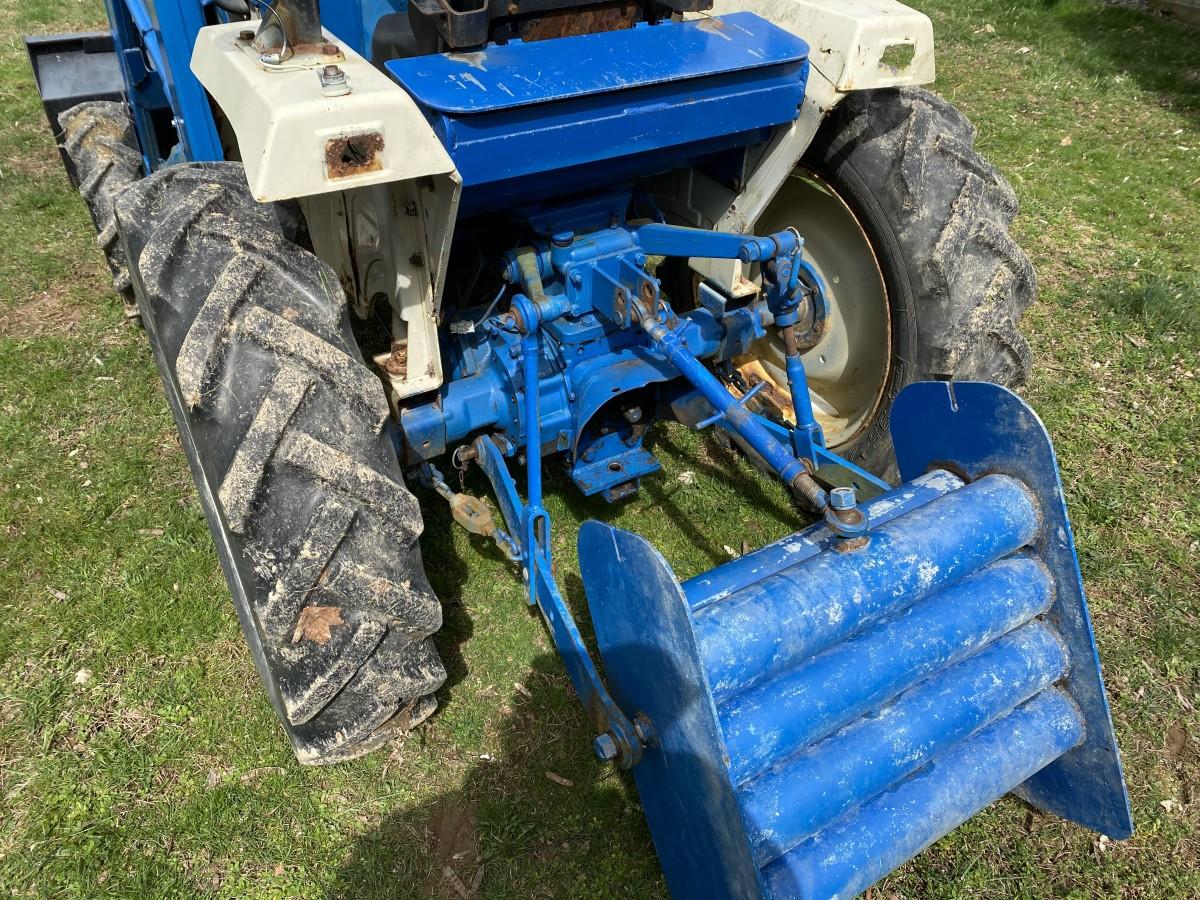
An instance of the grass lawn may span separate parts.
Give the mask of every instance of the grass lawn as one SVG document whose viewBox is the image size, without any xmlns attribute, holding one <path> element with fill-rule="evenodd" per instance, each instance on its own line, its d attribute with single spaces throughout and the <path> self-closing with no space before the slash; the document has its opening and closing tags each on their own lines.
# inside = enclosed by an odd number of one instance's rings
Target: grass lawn
<svg viewBox="0 0 1200 900">
<path fill-rule="evenodd" d="M 143 333 L 125 326 L 85 211 L 63 174 L 24 59 L 21 34 L 97 27 L 103 16 L 100 0 L 0 0 L 0 210 L 7 235 L 0 261 L 0 891 L 14 895 L 416 896 L 514 898 L 659 897 L 665 892 L 631 781 L 595 764 L 587 726 L 539 621 L 528 613 L 513 572 L 450 525 L 440 502 L 426 496 L 425 557 L 447 613 L 439 644 L 452 672 L 439 716 L 391 748 L 334 769 L 301 769 L 292 757 L 247 655 Z M 1200 33 L 1135 11 L 1078 0 L 927 0 L 939 39 L 939 89 L 977 122 L 981 149 L 1009 175 L 1024 205 L 1016 233 L 1038 267 L 1042 299 L 1023 324 L 1039 360 L 1028 394 L 1056 437 L 1135 811 L 1137 836 L 1119 845 L 1003 800 L 876 887 L 875 897 L 1200 897 L 1200 603 L 1197 599 L 1200 541 L 1200 113 Z M 659 429 L 653 442 L 666 471 L 617 511 L 580 499 L 560 479 L 549 482 L 558 556 L 573 603 L 582 599 L 572 545 L 578 522 L 597 515 L 653 537 L 685 577 L 727 558 L 726 546 L 758 545 L 797 527 L 783 491 L 738 460 L 678 429 Z"/>
</svg>

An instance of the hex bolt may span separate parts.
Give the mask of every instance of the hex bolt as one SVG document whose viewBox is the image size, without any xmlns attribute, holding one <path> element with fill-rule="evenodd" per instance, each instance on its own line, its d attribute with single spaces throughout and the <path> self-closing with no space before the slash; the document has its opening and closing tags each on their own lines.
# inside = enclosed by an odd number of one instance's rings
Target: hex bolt
<svg viewBox="0 0 1200 900">
<path fill-rule="evenodd" d="M 594 744 L 594 750 L 598 759 L 603 762 L 607 762 L 615 760 L 619 755 L 619 746 L 610 731 L 595 737 Z"/>
<path fill-rule="evenodd" d="M 843 511 L 854 509 L 857 501 L 855 488 L 851 487 L 837 487 L 830 490 L 829 497 L 830 506 L 835 510 Z"/>
<path fill-rule="evenodd" d="M 346 75 L 340 66 L 330 64 L 323 67 L 318 71 L 318 75 L 323 95 L 331 97 L 340 96 L 350 93 Z"/>
<path fill-rule="evenodd" d="M 582 286 L 583 282 L 583 277 L 581 273 L 577 271 L 573 271 L 570 276 L 570 281 L 573 286 L 577 288 Z"/>
</svg>

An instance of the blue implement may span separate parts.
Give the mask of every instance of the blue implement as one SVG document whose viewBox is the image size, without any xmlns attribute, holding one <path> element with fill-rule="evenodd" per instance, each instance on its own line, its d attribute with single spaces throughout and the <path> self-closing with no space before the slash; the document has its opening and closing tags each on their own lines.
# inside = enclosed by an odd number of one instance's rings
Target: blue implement
<svg viewBox="0 0 1200 900">
<path fill-rule="evenodd" d="M 626 714 L 643 716 L 657 736 L 633 771 L 669 886 L 677 897 L 843 898 L 858 893 L 1004 793 L 1013 791 L 1034 804 L 1119 839 L 1132 833 L 1132 821 L 1049 440 L 1033 413 L 1015 395 L 992 384 L 914 384 L 901 393 L 892 422 L 903 475 L 910 482 L 863 505 L 873 524 L 864 537 L 838 538 L 815 528 L 681 584 L 646 540 L 602 523 L 586 522 L 579 537 L 580 565 L 611 694 Z"/>
</svg>

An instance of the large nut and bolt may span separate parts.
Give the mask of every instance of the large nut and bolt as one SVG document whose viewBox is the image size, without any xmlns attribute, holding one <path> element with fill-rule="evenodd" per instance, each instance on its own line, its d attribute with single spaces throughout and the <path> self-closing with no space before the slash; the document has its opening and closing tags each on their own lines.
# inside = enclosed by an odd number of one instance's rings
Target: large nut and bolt
<svg viewBox="0 0 1200 900">
<path fill-rule="evenodd" d="M 618 745 L 615 739 L 611 733 L 607 732 L 596 737 L 594 741 L 594 750 L 597 757 L 600 761 L 607 762 L 615 760 L 619 756 L 620 750 Z"/>
<path fill-rule="evenodd" d="M 350 92 L 345 71 L 339 66 L 330 64 L 322 67 L 317 71 L 323 95 L 332 97 L 344 95 Z"/>
<path fill-rule="evenodd" d="M 854 509 L 857 503 L 856 490 L 852 487 L 835 487 L 829 493 L 829 504 L 833 509 L 842 511 Z"/>
</svg>

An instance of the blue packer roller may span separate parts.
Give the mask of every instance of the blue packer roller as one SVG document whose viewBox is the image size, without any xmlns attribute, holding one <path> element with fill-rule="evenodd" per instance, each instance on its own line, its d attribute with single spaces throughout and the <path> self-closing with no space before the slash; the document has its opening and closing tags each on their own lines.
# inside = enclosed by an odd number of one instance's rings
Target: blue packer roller
<svg viewBox="0 0 1200 900">
<path fill-rule="evenodd" d="M 1052 446 L 1043 426 L 1023 400 L 995 385 L 924 383 L 905 388 L 896 402 L 891 426 L 904 485 L 862 505 L 872 524 L 865 538 L 838 538 L 823 523 L 682 583 L 649 541 L 599 522 L 586 522 L 579 535 L 580 566 L 611 693 L 626 715 L 644 717 L 654 736 L 633 773 L 671 892 L 680 897 L 842 898 L 856 895 L 1005 793 L 1120 840 L 1132 833 L 1131 815 Z"/>
</svg>

